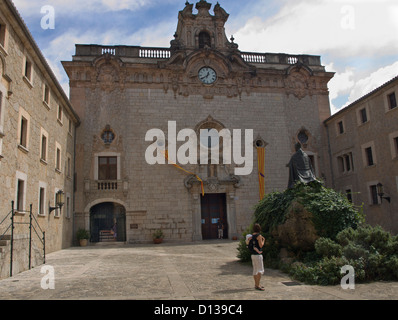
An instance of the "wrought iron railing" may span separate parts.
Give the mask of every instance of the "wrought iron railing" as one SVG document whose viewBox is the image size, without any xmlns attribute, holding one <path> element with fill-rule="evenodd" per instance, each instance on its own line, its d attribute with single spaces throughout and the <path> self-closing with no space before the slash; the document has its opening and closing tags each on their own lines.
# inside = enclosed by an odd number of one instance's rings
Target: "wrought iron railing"
<svg viewBox="0 0 398 320">
<path fill-rule="evenodd" d="M 12 208 L 11 210 L 0 223 L 0 227 L 5 225 L 5 230 L 0 236 L 0 240 L 4 239 L 9 238 L 10 242 L 10 278 L 13 274 L 13 266 L 14 240 L 15 236 L 14 231 L 16 225 L 29 225 L 29 270 L 32 266 L 32 242 L 34 238 L 32 236 L 32 230 L 34 236 L 35 234 L 42 245 L 43 251 L 43 264 L 45 264 L 45 231 L 42 230 L 38 222 L 33 213 L 32 208 L 32 203 L 30 206 L 29 211 L 23 210 L 16 210 L 14 207 L 14 200 L 11 203 Z M 16 221 L 15 217 L 17 213 L 22 215 L 29 214 L 29 222 L 23 221 Z M 11 222 L 7 225 L 7 218 L 10 218 Z M 7 233 L 10 231 L 10 234 Z"/>
</svg>

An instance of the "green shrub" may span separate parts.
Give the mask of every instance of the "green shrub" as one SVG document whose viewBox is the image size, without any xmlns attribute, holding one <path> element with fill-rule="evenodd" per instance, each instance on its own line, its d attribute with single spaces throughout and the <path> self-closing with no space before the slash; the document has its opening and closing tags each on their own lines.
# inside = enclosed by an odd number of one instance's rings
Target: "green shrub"
<svg viewBox="0 0 398 320">
<path fill-rule="evenodd" d="M 267 195 L 254 207 L 254 220 L 262 226 L 262 230 L 267 233 L 274 229 L 285 222 L 288 209 L 294 200 L 303 205 L 305 209 L 313 214 L 312 220 L 319 236 L 334 239 L 339 232 L 351 226 L 354 230 L 363 220 L 363 214 L 348 201 L 345 195 L 337 192 L 332 189 L 326 188 L 319 182 L 316 181 L 309 184 L 297 183 L 294 188 L 281 192 L 274 192 Z"/>
<path fill-rule="evenodd" d="M 389 233 L 378 226 L 372 227 L 368 225 L 364 225 L 355 230 L 349 228 L 342 231 L 336 236 L 336 242 L 330 239 L 322 238 L 318 239 L 315 245 L 317 254 L 321 256 L 321 259 L 303 264 L 293 264 L 290 271 L 290 275 L 296 279 L 310 284 L 329 285 L 338 283 L 342 277 L 340 273 L 341 268 L 345 265 L 349 265 L 353 267 L 355 271 L 355 282 L 382 280 L 398 280 L 398 253 L 395 248 L 398 248 L 398 236 L 394 237 Z"/>
<path fill-rule="evenodd" d="M 348 260 L 343 257 L 332 257 L 330 258 L 326 257 L 317 263 L 312 265 L 296 264 L 291 268 L 290 272 L 290 276 L 297 280 L 313 285 L 335 285 L 341 282 L 341 267 L 348 264 Z"/>
<path fill-rule="evenodd" d="M 368 251 L 362 247 L 354 243 L 349 243 L 348 245 L 343 248 L 343 255 L 349 259 L 353 259 L 366 258 L 368 257 Z"/>
<path fill-rule="evenodd" d="M 292 189 L 281 192 L 274 192 L 267 195 L 255 207 L 253 223 L 260 223 L 266 239 L 266 243 L 263 249 L 264 263 L 265 267 L 281 268 L 297 280 L 310 284 L 327 285 L 334 285 L 340 283 L 342 277 L 341 268 L 346 265 L 350 265 L 355 269 L 355 282 L 378 280 L 398 280 L 398 236 L 393 236 L 380 227 L 373 227 L 364 224 L 363 214 L 346 199 L 345 195 L 324 187 L 318 181 L 307 185 L 299 183 Z M 288 209 L 294 200 L 299 202 L 305 209 L 313 214 L 312 221 L 320 238 L 315 242 L 315 250 L 308 252 L 295 252 L 297 261 L 290 265 L 282 264 L 279 259 L 280 245 L 271 235 L 274 229 L 285 222 Z M 246 247 L 245 239 L 241 239 L 238 248 L 238 257 L 243 261 L 250 261 L 251 254 Z M 251 231 L 251 226 L 244 235 Z"/>
<path fill-rule="evenodd" d="M 342 247 L 338 244 L 333 241 L 333 240 L 326 238 L 320 238 L 316 241 L 315 245 L 315 249 L 317 254 L 324 257 L 334 257 L 332 256 L 338 257 L 342 255 Z"/>
</svg>

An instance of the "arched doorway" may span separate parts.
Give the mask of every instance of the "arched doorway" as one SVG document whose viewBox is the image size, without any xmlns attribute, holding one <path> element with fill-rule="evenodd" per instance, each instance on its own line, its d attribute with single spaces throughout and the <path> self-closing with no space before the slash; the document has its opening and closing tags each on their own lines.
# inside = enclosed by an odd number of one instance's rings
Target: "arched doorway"
<svg viewBox="0 0 398 320">
<path fill-rule="evenodd" d="M 93 206 L 90 210 L 90 226 L 91 242 L 107 242 L 118 241 L 122 242 L 126 241 L 126 213 L 125 209 L 122 205 L 115 203 L 110 202 L 106 202 Z"/>
</svg>

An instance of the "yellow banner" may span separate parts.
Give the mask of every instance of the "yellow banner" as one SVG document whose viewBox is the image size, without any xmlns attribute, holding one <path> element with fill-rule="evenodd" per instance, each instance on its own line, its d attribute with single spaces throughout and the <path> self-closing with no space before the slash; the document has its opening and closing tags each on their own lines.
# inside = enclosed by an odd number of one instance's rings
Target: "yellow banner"
<svg viewBox="0 0 398 320">
<path fill-rule="evenodd" d="M 182 168 L 182 167 L 176 164 L 175 163 L 170 163 L 169 159 L 168 155 L 168 151 L 166 150 L 164 154 L 165 158 L 167 159 L 169 163 L 173 165 L 175 167 L 191 175 L 194 175 L 197 180 L 201 183 L 201 187 L 202 195 L 203 196 L 205 195 L 204 188 L 204 184 L 202 179 L 195 174 Z"/>
<path fill-rule="evenodd" d="M 265 194 L 265 148 L 263 147 L 257 147 L 258 161 L 258 168 L 259 186 L 259 190 L 260 200 L 262 200 L 264 198 Z"/>
</svg>

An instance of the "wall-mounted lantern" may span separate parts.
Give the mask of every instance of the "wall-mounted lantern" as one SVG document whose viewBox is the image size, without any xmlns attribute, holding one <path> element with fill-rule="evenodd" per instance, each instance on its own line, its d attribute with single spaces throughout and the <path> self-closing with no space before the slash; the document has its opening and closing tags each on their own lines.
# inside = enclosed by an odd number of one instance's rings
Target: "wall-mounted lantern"
<svg viewBox="0 0 398 320">
<path fill-rule="evenodd" d="M 61 209 L 65 202 L 64 199 L 64 192 L 61 190 L 59 190 L 56 194 L 56 205 L 55 207 L 51 207 L 50 205 L 49 212 L 50 213 L 57 209 Z"/>
<path fill-rule="evenodd" d="M 377 193 L 381 200 L 381 203 L 383 199 L 386 199 L 390 204 L 391 202 L 391 198 L 388 196 L 385 197 L 384 194 L 384 186 L 380 183 L 378 183 L 376 187 L 377 187 Z"/>
</svg>

